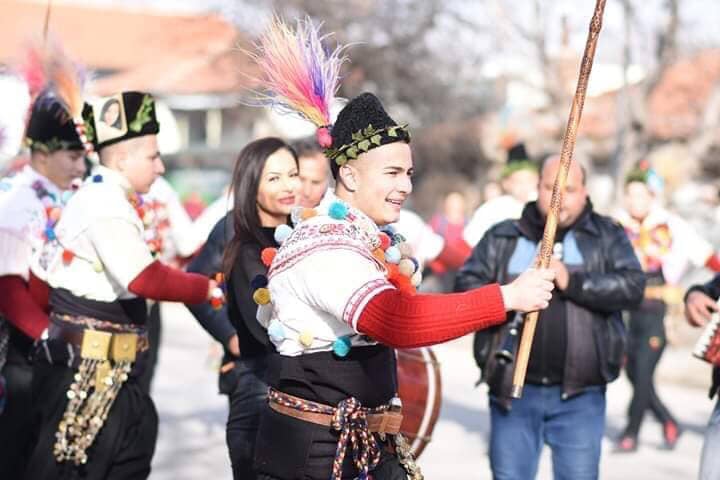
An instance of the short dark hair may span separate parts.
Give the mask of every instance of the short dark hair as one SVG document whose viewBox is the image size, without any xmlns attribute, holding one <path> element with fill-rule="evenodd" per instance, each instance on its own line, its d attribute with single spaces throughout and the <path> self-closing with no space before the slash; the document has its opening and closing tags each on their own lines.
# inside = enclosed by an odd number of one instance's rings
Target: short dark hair
<svg viewBox="0 0 720 480">
<path fill-rule="evenodd" d="M 319 154 L 325 154 L 314 136 L 310 136 L 294 140 L 290 144 L 293 149 L 296 153 L 298 158 L 313 156 Z"/>
</svg>

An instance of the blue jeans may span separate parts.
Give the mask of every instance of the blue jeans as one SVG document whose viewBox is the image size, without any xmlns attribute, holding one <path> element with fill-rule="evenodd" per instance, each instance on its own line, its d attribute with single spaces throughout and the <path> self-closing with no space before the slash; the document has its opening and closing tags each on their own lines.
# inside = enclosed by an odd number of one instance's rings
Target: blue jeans
<svg viewBox="0 0 720 480">
<path fill-rule="evenodd" d="M 720 478 L 720 456 L 717 455 L 720 450 L 720 397 L 711 415 L 710 420 L 705 433 L 700 466 L 700 472 L 699 476 L 700 480 L 714 480 Z"/>
<path fill-rule="evenodd" d="M 533 480 L 536 475 L 540 456 L 544 443 L 551 447 L 554 480 L 596 480 L 598 476 L 602 437 L 605 429 L 605 387 L 593 387 L 583 393 L 565 400 L 561 398 L 561 386 L 525 385 L 522 399 L 513 400 L 511 410 L 507 411 L 494 398 L 490 399 L 491 421 L 490 450 L 489 455 L 494 480 Z"/>
</svg>

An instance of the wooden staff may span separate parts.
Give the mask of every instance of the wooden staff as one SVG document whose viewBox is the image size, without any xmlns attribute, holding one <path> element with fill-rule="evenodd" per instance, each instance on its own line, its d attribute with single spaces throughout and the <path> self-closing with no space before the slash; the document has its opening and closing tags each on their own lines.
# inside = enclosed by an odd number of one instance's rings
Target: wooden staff
<svg viewBox="0 0 720 480">
<path fill-rule="evenodd" d="M 591 72 L 598 39 L 602 25 L 602 21 L 606 0 L 597 0 L 589 31 L 581 66 L 576 90 L 563 140 L 560 168 L 554 182 L 549 213 L 546 222 L 537 266 L 541 268 L 548 268 L 552 255 L 560 207 L 576 141 L 577 132 L 581 117 L 585 99 L 589 77 Z M 512 398 L 521 398 L 531 349 L 539 313 L 536 311 L 526 314 L 522 336 L 517 355 L 513 377 Z"/>
<path fill-rule="evenodd" d="M 52 0 L 48 0 L 45 13 L 43 33 L 43 40 L 45 44 L 47 43 L 49 28 L 51 14 L 52 8 Z"/>
</svg>

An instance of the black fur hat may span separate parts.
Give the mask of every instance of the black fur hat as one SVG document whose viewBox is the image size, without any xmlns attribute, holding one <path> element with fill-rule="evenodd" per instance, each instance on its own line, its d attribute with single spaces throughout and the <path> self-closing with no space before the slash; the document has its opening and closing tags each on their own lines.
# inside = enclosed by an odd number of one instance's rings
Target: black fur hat
<svg viewBox="0 0 720 480">
<path fill-rule="evenodd" d="M 39 95 L 34 103 L 27 126 L 25 142 L 31 149 L 51 153 L 58 150 L 80 150 L 84 148 L 76 131 L 74 123 L 62 105 L 50 95 L 44 93 Z"/>
<path fill-rule="evenodd" d="M 333 174 L 336 178 L 339 167 L 363 153 L 380 146 L 399 141 L 410 143 L 410 133 L 406 125 L 398 125 L 387 113 L 378 98 L 371 93 L 363 93 L 350 101 L 340 112 L 331 130 L 332 142 L 332 147 L 324 151 L 330 160 Z"/>
<path fill-rule="evenodd" d="M 155 134 L 159 133 L 159 124 L 156 117 L 155 102 L 151 94 L 140 92 L 125 92 L 111 96 L 103 98 L 86 107 L 82 114 L 85 120 L 88 139 L 93 142 L 94 147 L 97 152 L 107 146 L 136 137 Z"/>
</svg>

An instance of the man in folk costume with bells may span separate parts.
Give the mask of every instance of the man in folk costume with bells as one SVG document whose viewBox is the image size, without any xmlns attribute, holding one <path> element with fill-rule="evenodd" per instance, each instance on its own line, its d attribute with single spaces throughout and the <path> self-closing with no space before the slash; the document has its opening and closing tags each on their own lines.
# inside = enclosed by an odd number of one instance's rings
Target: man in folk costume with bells
<svg viewBox="0 0 720 480">
<path fill-rule="evenodd" d="M 28 443 L 32 410 L 32 367 L 30 356 L 33 344 L 48 327 L 48 317 L 43 304 L 46 293 L 43 283 L 31 273 L 31 259 L 47 240 L 47 231 L 58 219 L 71 192 L 71 183 L 85 174 L 85 158 L 84 149 L 71 117 L 58 94 L 57 85 L 50 78 L 28 85 L 34 98 L 26 128 L 25 141 L 30 150 L 30 163 L 14 176 L 0 180 L 0 292 L 0 403 L 5 405 L 0 410 L 0 478 L 20 478 L 27 460 L 24 448 Z M 37 63 L 42 53 L 33 49 L 27 56 L 36 62 L 28 61 L 22 70 L 29 74 L 41 71 L 45 67 Z"/>
<path fill-rule="evenodd" d="M 38 435 L 25 478 L 35 480 L 67 478 L 107 479 L 148 478 L 155 445 L 158 418 L 151 399 L 138 383 L 148 348 L 146 299 L 199 303 L 222 296 L 213 280 L 171 268 L 154 259 L 143 237 L 144 223 L 148 216 L 140 198 L 164 170 L 158 151 L 156 136 L 159 130 L 154 101 L 148 93 L 125 92 L 96 102 L 86 110 L 87 132 L 99 154 L 100 163 L 70 200 L 44 249 L 46 279 L 51 288 L 49 336 L 37 350 L 33 395 L 44 400 L 36 409 Z M 110 104 L 117 106 L 117 115 L 103 117 L 99 113 Z M 100 122 L 110 123 L 113 128 L 97 128 Z"/>
<path fill-rule="evenodd" d="M 419 283 L 418 265 L 400 234 L 381 228 L 396 221 L 403 203 L 412 190 L 413 166 L 408 129 L 388 116 L 378 98 L 367 92 L 348 102 L 331 127 L 327 108 L 336 89 L 343 50 L 325 54 L 316 28 L 309 21 L 299 22 L 296 31 L 276 19 L 259 42 L 256 57 L 269 90 L 259 93 L 260 98 L 287 110 L 296 111 L 319 126 L 318 139 L 330 161 L 337 184 L 315 209 L 297 208 L 293 215 L 296 227 L 280 226 L 275 234 L 281 246 L 277 251 L 266 250 L 261 254 L 269 269 L 268 276 L 255 278 L 258 320 L 266 326 L 279 355 L 269 374 L 269 406 L 261 418 L 256 447 L 256 466 L 260 479 L 368 479 L 422 478 L 399 432 L 402 417 L 397 396 L 394 348 L 412 348 L 440 343 L 505 321 L 506 310 L 530 311 L 546 307 L 551 294 L 553 274 L 545 270 L 529 270 L 515 282 L 506 286 L 493 285 L 462 294 L 416 295 L 414 286 Z"/>
</svg>

